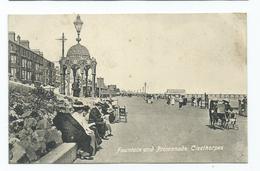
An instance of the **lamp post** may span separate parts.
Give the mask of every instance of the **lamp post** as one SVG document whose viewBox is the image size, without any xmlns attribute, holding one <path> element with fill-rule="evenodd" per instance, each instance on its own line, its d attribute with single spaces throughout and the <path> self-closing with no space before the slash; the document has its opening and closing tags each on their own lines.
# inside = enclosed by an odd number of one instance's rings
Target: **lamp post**
<svg viewBox="0 0 260 171">
<path fill-rule="evenodd" d="M 81 20 L 79 15 L 77 15 L 75 22 L 74 20 L 74 25 L 77 32 L 78 38 L 77 36 L 76 40 L 78 43 L 81 41 L 80 34 L 83 23 Z"/>
</svg>

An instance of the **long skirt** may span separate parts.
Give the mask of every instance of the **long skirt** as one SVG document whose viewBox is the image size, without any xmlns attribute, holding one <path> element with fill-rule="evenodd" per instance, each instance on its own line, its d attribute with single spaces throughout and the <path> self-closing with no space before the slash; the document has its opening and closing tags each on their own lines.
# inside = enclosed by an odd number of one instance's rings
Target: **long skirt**
<svg viewBox="0 0 260 171">
<path fill-rule="evenodd" d="M 96 123 L 96 127 L 99 134 L 102 139 L 105 135 L 106 131 L 106 123 L 102 122 L 98 123 Z"/>
<path fill-rule="evenodd" d="M 174 105 L 175 103 L 175 99 L 171 99 L 171 105 Z"/>
<path fill-rule="evenodd" d="M 97 145 L 100 145 L 102 142 L 102 140 L 96 127 L 96 125 L 95 127 L 94 125 L 89 128 L 92 130 L 93 130 L 95 137 L 95 138 Z"/>
</svg>

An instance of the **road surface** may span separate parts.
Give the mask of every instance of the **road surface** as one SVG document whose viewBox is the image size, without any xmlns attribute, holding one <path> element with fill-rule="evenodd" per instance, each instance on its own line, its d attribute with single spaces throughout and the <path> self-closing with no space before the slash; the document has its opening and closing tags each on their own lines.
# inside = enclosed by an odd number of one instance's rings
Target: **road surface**
<svg viewBox="0 0 260 171">
<path fill-rule="evenodd" d="M 194 108 L 189 105 L 179 110 L 177 105 L 173 106 L 167 105 L 165 100 L 160 100 L 156 101 L 152 104 L 148 104 L 140 97 L 119 97 L 119 105 L 127 105 L 128 113 L 128 122 L 112 124 L 112 127 L 114 136 L 102 143 L 103 149 L 97 152 L 93 160 L 83 160 L 77 159 L 74 163 L 182 163 L 205 162 L 223 163 L 224 162 L 247 162 L 247 117 L 238 116 L 238 130 L 230 130 L 212 129 L 207 125 L 209 124 L 208 111 L 204 109 Z"/>
</svg>

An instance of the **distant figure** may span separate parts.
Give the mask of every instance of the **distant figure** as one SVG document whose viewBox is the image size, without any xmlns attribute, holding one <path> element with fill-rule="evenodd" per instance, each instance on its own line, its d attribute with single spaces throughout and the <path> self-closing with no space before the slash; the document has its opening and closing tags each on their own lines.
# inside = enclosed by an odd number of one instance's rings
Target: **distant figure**
<svg viewBox="0 0 260 171">
<path fill-rule="evenodd" d="M 247 111 L 247 98 L 245 95 L 242 100 L 242 105 L 241 103 L 242 111 L 242 112 L 246 113 Z"/>
<path fill-rule="evenodd" d="M 209 105 L 209 99 L 207 94 L 205 92 L 205 108 L 208 109 Z"/>
<path fill-rule="evenodd" d="M 200 107 L 201 97 L 198 97 L 197 100 L 197 106 Z"/>
<path fill-rule="evenodd" d="M 153 94 L 150 99 L 151 103 L 152 104 L 154 100 Z"/>
<path fill-rule="evenodd" d="M 169 95 L 167 98 L 167 104 L 170 105 L 171 99 Z"/>
<path fill-rule="evenodd" d="M 179 98 L 179 109 L 182 108 L 183 102 L 183 97 L 181 95 Z"/>
<path fill-rule="evenodd" d="M 193 95 L 191 98 L 191 106 L 195 106 L 195 97 Z"/>
<path fill-rule="evenodd" d="M 176 104 L 175 103 L 175 97 L 173 96 L 171 96 L 170 103 L 172 105 Z"/>
<path fill-rule="evenodd" d="M 194 98 L 194 105 L 193 103 L 194 107 L 197 107 L 197 98 Z"/>
</svg>

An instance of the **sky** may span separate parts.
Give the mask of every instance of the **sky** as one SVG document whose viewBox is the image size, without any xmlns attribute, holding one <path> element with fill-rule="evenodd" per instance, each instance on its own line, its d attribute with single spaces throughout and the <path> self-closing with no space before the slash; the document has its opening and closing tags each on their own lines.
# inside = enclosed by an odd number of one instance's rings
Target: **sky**
<svg viewBox="0 0 260 171">
<path fill-rule="evenodd" d="M 96 58 L 97 62 L 97 77 L 104 77 L 106 84 L 116 84 L 119 88 L 127 90 L 140 90 L 147 81 L 147 92 L 164 92 L 168 89 L 185 89 L 187 93 L 247 93 L 247 27 L 246 14 L 230 13 L 222 14 L 102 14 L 80 15 L 84 24 L 81 31 L 81 44 L 87 47 L 91 56 Z M 30 48 L 35 49 L 39 49 L 44 53 L 44 57 L 52 61 L 59 61 L 61 54 L 61 42 L 55 39 L 60 38 L 63 31 L 67 40 L 65 43 L 65 56 L 67 51 L 72 45 L 76 44 L 76 32 L 73 23 L 76 17 L 76 14 L 71 15 L 9 15 L 9 31 L 14 31 L 21 36 L 21 39 L 30 40 Z"/>
</svg>

